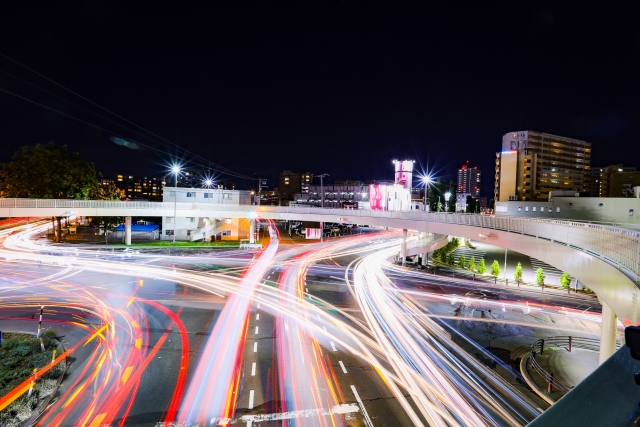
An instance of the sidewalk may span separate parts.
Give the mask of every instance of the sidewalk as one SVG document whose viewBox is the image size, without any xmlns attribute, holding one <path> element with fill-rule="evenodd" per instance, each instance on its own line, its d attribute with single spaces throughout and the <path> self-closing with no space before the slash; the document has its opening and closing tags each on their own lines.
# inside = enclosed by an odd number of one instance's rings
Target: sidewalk
<svg viewBox="0 0 640 427">
<path fill-rule="evenodd" d="M 536 360 L 543 370 L 554 374 L 554 379 L 572 388 L 576 386 L 594 371 L 599 365 L 599 352 L 577 348 L 573 348 L 571 353 L 564 348 L 551 347 L 545 349 L 543 354 L 536 354 Z M 548 384 L 544 378 L 532 367 L 529 358 L 529 352 L 523 357 L 521 365 L 521 372 L 529 385 L 536 389 L 536 393 L 556 401 L 564 396 L 565 392 L 552 387 L 551 394 L 547 392 L 548 388 Z"/>
</svg>

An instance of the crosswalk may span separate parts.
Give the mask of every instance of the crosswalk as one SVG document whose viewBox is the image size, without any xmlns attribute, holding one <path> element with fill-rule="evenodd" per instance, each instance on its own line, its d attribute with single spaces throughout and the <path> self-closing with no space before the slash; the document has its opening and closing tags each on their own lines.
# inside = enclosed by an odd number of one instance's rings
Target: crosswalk
<svg viewBox="0 0 640 427">
<path fill-rule="evenodd" d="M 471 249 L 464 245 L 459 246 L 453 253 L 456 261 L 457 262 L 460 255 L 463 255 L 468 263 L 472 256 L 473 258 L 474 256 L 476 265 L 479 263 L 480 259 L 484 258 L 486 254 L 486 251 L 479 249 Z"/>
<path fill-rule="evenodd" d="M 546 277 L 550 276 L 555 278 L 559 278 L 563 273 L 562 271 L 544 262 L 530 256 L 530 261 L 533 268 L 534 275 L 538 268 L 542 268 Z M 575 280 L 572 276 L 570 280 Z"/>
</svg>

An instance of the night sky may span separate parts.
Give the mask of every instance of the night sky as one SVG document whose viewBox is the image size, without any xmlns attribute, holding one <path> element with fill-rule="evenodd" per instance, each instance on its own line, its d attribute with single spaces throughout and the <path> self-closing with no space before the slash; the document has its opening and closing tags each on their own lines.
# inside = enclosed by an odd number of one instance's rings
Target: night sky
<svg viewBox="0 0 640 427">
<path fill-rule="evenodd" d="M 221 166 L 241 176 L 267 176 L 271 188 L 282 169 L 330 174 L 330 179 L 391 179 L 393 158 L 415 159 L 419 169 L 429 167 L 437 176 L 454 180 L 456 169 L 467 160 L 485 171 L 481 195 L 492 195 L 494 153 L 499 150 L 503 133 L 531 129 L 593 142 L 592 166 L 620 163 L 640 167 L 640 71 L 640 29 L 638 8 L 609 5 L 540 6 L 537 2 L 500 2 L 500 7 L 483 2 L 433 5 L 428 2 L 265 2 L 20 2 L 0 4 L 0 88 L 0 161 L 7 161 L 19 146 L 56 140 L 93 161 L 106 178 L 116 173 L 163 175 L 172 158 L 194 167 Z M 112 135 L 140 144 L 138 150 L 112 142 Z M 39 106 L 1 91 L 8 91 L 43 105 Z M 43 107 L 50 108 L 94 125 L 79 122 Z M 236 180 L 242 189 L 250 187 L 252 182 Z"/>
</svg>

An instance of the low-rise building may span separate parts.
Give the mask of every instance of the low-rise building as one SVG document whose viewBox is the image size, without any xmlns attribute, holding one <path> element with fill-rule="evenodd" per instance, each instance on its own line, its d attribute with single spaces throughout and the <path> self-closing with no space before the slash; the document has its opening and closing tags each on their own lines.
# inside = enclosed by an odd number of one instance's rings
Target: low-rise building
<svg viewBox="0 0 640 427">
<path fill-rule="evenodd" d="M 219 237 L 223 240 L 237 240 L 249 237 L 249 220 L 245 219 L 218 217 L 177 217 L 167 216 L 162 218 L 162 240 L 173 240 L 174 230 L 177 240 L 185 241 L 206 240 Z M 165 187 L 163 202 L 190 203 L 205 203 L 231 205 L 251 205 L 251 194 L 247 191 L 216 189 Z"/>
<path fill-rule="evenodd" d="M 602 222 L 624 224 L 640 224 L 640 197 L 617 198 L 575 197 L 560 196 L 552 196 L 549 201 L 509 201 L 505 202 L 497 201 L 495 205 L 495 216 L 509 216 L 535 218 L 546 218 L 567 219 L 594 222 Z"/>
</svg>

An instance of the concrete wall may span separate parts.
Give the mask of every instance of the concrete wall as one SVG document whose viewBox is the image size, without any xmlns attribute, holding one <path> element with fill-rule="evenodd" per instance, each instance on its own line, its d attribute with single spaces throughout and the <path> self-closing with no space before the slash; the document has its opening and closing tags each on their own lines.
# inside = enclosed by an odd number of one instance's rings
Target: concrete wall
<svg viewBox="0 0 640 427">
<path fill-rule="evenodd" d="M 599 222 L 606 222 L 622 224 L 640 224 L 640 198 L 601 198 L 579 197 L 554 197 L 552 202 L 524 202 L 520 201 L 506 202 L 496 202 L 495 216 L 511 216 L 535 218 L 549 218 L 566 219 Z"/>
</svg>

